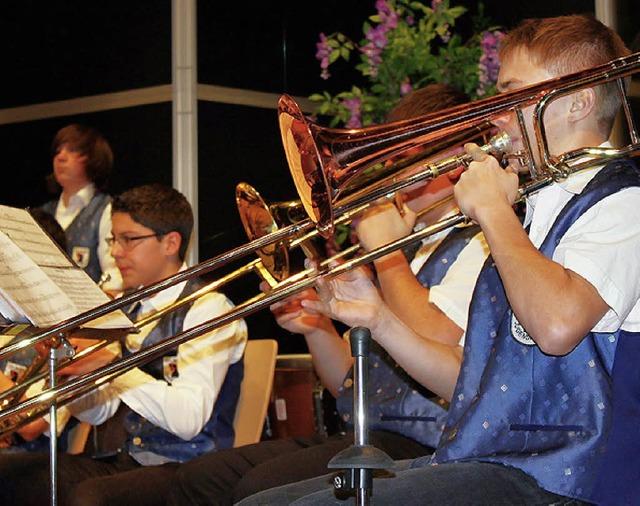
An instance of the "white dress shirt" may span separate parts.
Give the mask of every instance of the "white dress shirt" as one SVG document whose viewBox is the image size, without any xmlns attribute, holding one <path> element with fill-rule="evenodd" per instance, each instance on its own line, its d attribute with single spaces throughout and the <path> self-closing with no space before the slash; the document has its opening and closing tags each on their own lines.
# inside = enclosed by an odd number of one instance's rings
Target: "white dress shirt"
<svg viewBox="0 0 640 506">
<path fill-rule="evenodd" d="M 570 227 L 555 250 L 553 260 L 583 277 L 593 285 L 610 308 L 593 330 L 599 332 L 612 332 L 620 328 L 631 331 L 640 331 L 640 235 L 640 187 L 626 189 L 603 199 L 587 211 Z M 528 199 L 525 226 L 531 225 L 529 235 L 536 248 L 540 246 L 560 211 L 573 195 L 580 193 L 601 168 L 596 168 L 577 172 L 561 183 L 554 183 Z M 553 303 L 554 294 L 548 294 L 549 303 Z"/>
<path fill-rule="evenodd" d="M 104 387 L 70 404 L 73 413 L 83 420 L 96 425 L 102 423 L 116 412 L 120 401 L 124 402 L 134 411 L 156 425 L 186 440 L 190 440 L 200 432 L 209 419 L 229 366 L 242 358 L 247 338 L 247 328 L 244 320 L 239 320 L 188 341 L 178 347 L 177 364 L 179 376 L 170 383 L 157 379 L 137 368 L 123 374 Z M 234 307 L 223 294 L 214 292 L 198 299 L 187 313 L 183 330 L 187 330 L 229 311 Z M 176 301 L 185 286 L 183 282 L 142 301 L 141 318 Z M 155 322 L 144 327 L 141 333 L 130 335 L 126 344 L 130 351 L 137 351 L 145 338 L 154 326 Z"/>
<path fill-rule="evenodd" d="M 430 288 L 429 301 L 434 304 L 451 320 L 466 332 L 469 306 L 478 275 L 489 253 L 489 249 L 483 234 L 480 232 L 473 237 L 467 246 L 461 251 L 453 265 L 449 269 L 440 283 Z M 451 230 L 447 229 L 431 236 L 424 240 L 420 249 L 411 262 L 412 271 L 417 274 L 430 255 Z M 445 218 L 454 214 L 457 210 L 446 215 Z M 464 344 L 464 332 L 460 343 Z"/>
</svg>

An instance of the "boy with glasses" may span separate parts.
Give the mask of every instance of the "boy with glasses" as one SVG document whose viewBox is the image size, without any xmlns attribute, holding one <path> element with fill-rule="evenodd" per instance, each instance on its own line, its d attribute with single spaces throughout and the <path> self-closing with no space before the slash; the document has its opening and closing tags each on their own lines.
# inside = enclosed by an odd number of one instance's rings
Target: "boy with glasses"
<svg viewBox="0 0 640 506">
<path fill-rule="evenodd" d="M 58 454 L 58 492 L 61 504 L 116 504 L 120 494 L 134 490 L 143 497 L 157 494 L 173 466 L 206 452 L 232 447 L 234 441 L 233 420 L 243 374 L 242 358 L 247 338 L 245 321 L 239 320 L 226 326 L 186 342 L 147 364 L 131 370 L 70 405 L 77 417 L 98 427 L 92 456 Z M 182 194 L 172 188 L 160 185 L 147 185 L 128 190 L 115 199 L 112 205 L 112 236 L 108 238 L 126 290 L 135 290 L 155 283 L 186 269 L 184 261 L 193 226 L 193 217 L 190 205 Z M 129 335 L 123 343 L 122 352 L 125 356 L 160 342 L 231 310 L 234 306 L 222 293 L 208 294 L 165 315 L 153 324 L 142 327 L 139 333 Z M 49 456 L 45 453 L 29 453 L 22 457 L 9 455 L 0 459 L 0 503 L 5 504 L 45 504 L 49 495 Z M 133 304 L 128 310 L 134 321 L 170 306 L 203 286 L 202 280 L 192 278 Z M 138 472 L 147 469 L 142 480 Z"/>
</svg>

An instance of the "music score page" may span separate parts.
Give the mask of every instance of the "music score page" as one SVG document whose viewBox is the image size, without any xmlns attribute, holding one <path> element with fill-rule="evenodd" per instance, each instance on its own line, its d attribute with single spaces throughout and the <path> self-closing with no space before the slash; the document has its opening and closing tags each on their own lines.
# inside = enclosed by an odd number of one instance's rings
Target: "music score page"
<svg viewBox="0 0 640 506">
<path fill-rule="evenodd" d="M 38 224 L 27 210 L 0 205 L 0 313 L 13 322 L 31 323 L 38 327 L 52 326 L 110 301 L 110 299 L 84 271 L 76 266 Z M 118 310 L 84 325 L 93 328 L 127 328 L 133 325 L 122 311 Z"/>
</svg>

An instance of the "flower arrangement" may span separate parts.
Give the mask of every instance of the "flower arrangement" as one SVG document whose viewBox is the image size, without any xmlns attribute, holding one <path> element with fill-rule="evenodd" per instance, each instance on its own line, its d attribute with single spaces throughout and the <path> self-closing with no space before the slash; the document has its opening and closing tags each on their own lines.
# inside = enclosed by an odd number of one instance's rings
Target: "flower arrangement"
<svg viewBox="0 0 640 506">
<path fill-rule="evenodd" d="M 483 14 L 483 5 L 479 3 L 479 13 L 474 19 L 472 36 L 466 40 L 459 34 L 453 32 L 457 20 L 468 11 L 464 6 L 450 6 L 449 0 L 432 0 L 429 6 L 418 0 L 376 0 L 377 13 L 371 16 L 363 25 L 364 38 L 357 43 L 339 31 L 328 36 L 321 32 L 316 55 L 322 69 L 321 78 L 330 79 L 330 66 L 341 59 L 348 62 L 355 51 L 360 58 L 355 68 L 367 82 L 365 86 L 352 85 L 351 89 L 333 95 L 327 92 L 313 94 L 308 98 L 315 103 L 314 115 L 328 116 L 330 126 L 342 126 L 354 128 L 383 122 L 386 114 L 400 98 L 411 91 L 431 83 L 445 83 L 455 86 L 474 99 L 493 94 L 498 71 L 497 48 L 503 34 L 498 28 L 489 26 L 488 20 Z"/>
<path fill-rule="evenodd" d="M 364 38 L 357 43 L 342 33 L 320 34 L 316 56 L 320 63 L 322 79 L 330 79 L 330 66 L 340 60 L 349 62 L 354 53 L 359 57 L 355 67 L 365 82 L 364 86 L 353 85 L 350 89 L 333 95 L 327 92 L 313 94 L 309 97 L 316 105 L 312 114 L 329 118 L 329 125 L 355 128 L 384 122 L 386 114 L 403 95 L 432 83 L 444 83 L 452 85 L 464 92 L 473 100 L 493 94 L 498 73 L 497 50 L 503 34 L 497 27 L 492 27 L 483 13 L 483 5 L 479 2 L 478 13 L 472 24 L 472 34 L 468 39 L 453 31 L 457 22 L 468 10 L 463 6 L 450 6 L 450 0 L 432 0 L 428 6 L 419 0 L 376 0 L 376 13 L 363 23 Z M 331 256 L 348 244 L 358 242 L 352 225 L 337 225 L 333 235 L 326 242 L 327 253 Z"/>
</svg>

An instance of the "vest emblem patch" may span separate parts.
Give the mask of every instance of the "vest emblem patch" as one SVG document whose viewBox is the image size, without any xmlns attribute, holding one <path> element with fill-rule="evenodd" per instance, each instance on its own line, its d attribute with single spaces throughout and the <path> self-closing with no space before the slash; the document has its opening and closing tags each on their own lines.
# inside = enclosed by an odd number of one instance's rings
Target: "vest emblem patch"
<svg viewBox="0 0 640 506">
<path fill-rule="evenodd" d="M 81 246 L 73 247 L 71 256 L 73 261 L 80 267 L 84 269 L 89 265 L 90 257 L 90 249 L 87 247 Z"/>
<path fill-rule="evenodd" d="M 522 326 L 513 313 L 511 313 L 511 333 L 514 339 L 523 345 L 532 346 L 536 344 L 534 340 L 530 337 L 526 331 Z"/>
</svg>

